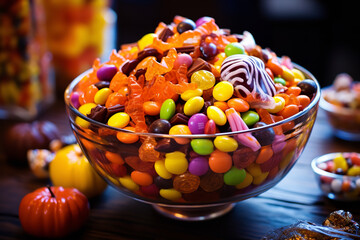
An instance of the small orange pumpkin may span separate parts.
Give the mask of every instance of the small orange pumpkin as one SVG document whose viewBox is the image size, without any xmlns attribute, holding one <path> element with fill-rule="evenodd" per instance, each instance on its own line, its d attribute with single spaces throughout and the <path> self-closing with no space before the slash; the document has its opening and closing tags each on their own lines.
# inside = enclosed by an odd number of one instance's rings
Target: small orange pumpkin
<svg viewBox="0 0 360 240">
<path fill-rule="evenodd" d="M 84 194 L 74 188 L 52 187 L 42 187 L 26 195 L 22 200 L 19 207 L 19 218 L 24 231 L 31 235 L 38 237 L 55 238 L 63 237 L 79 229 L 86 221 L 89 215 L 90 209 L 88 200 Z"/>
</svg>

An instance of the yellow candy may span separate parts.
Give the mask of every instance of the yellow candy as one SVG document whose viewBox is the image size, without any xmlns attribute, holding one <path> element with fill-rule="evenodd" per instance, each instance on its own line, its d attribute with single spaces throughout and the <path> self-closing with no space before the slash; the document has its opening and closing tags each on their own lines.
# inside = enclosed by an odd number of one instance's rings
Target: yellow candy
<svg viewBox="0 0 360 240">
<path fill-rule="evenodd" d="M 185 101 L 187 101 L 191 98 L 193 97 L 200 96 L 198 97 L 202 96 L 203 92 L 203 90 L 198 88 L 197 89 L 191 90 L 192 89 L 188 90 L 187 90 L 181 94 L 181 99 Z"/>
<path fill-rule="evenodd" d="M 295 78 L 301 80 L 301 81 L 305 79 L 305 78 L 304 74 L 299 70 L 294 68 L 292 70 L 291 68 L 292 74 L 293 72 Z"/>
<path fill-rule="evenodd" d="M 268 112 L 273 114 L 277 113 L 283 109 L 285 105 L 285 101 L 284 98 L 283 98 L 279 96 L 274 96 L 273 98 L 275 102 L 275 104 L 274 108 L 268 109 L 266 109 Z"/>
<path fill-rule="evenodd" d="M 234 87 L 233 86 L 230 82 L 226 81 L 222 81 L 218 83 L 217 83 L 214 88 L 213 91 L 213 96 L 216 100 L 221 101 L 226 101 L 232 97 L 234 91 Z"/>
<path fill-rule="evenodd" d="M 86 116 L 89 114 L 90 114 L 92 108 L 96 107 L 96 104 L 94 103 L 86 103 L 79 107 L 79 112 Z M 76 117 L 75 122 L 75 123 L 81 127 L 85 128 L 89 128 L 90 124 L 91 123 L 87 121 L 80 117 Z"/>
<path fill-rule="evenodd" d="M 216 67 L 221 67 L 221 66 L 223 62 L 226 57 L 226 56 L 225 52 L 222 52 L 218 54 L 215 58 L 219 58 L 218 59 L 214 64 L 215 67 L 218 68 Z"/>
<path fill-rule="evenodd" d="M 259 164 L 253 163 L 245 169 L 254 177 L 260 176 L 262 173 L 261 169 Z"/>
<path fill-rule="evenodd" d="M 127 175 L 127 176 L 119 178 L 119 180 L 122 186 L 123 186 L 131 191 L 135 191 L 139 190 L 139 186 L 132 180 L 130 176 Z"/>
<path fill-rule="evenodd" d="M 294 80 L 295 78 L 294 74 L 291 70 L 284 66 L 281 68 L 283 68 L 283 72 L 281 76 L 285 81 L 290 81 L 290 82 Z"/>
<path fill-rule="evenodd" d="M 213 120 L 217 125 L 222 126 L 226 124 L 227 120 L 225 113 L 219 108 L 215 106 L 209 106 L 207 109 L 207 114 L 208 118 Z"/>
<path fill-rule="evenodd" d="M 248 186 L 252 183 L 253 179 L 253 176 L 247 172 L 244 180 L 242 180 L 244 181 L 235 186 L 238 189 L 242 189 Z"/>
<path fill-rule="evenodd" d="M 360 176 L 360 166 L 357 166 L 355 165 L 350 168 L 349 169 L 347 173 L 347 175 L 352 176 Z"/>
<path fill-rule="evenodd" d="M 103 88 L 98 91 L 97 92 L 94 97 L 94 101 L 96 104 L 103 105 L 105 104 L 108 97 L 112 92 L 112 90 L 108 88 Z"/>
<path fill-rule="evenodd" d="M 146 47 L 152 44 L 153 43 L 153 39 L 157 37 L 157 35 L 153 33 L 150 33 L 145 35 L 137 42 L 138 44 L 139 50 L 143 50 Z"/>
<path fill-rule="evenodd" d="M 209 89 L 213 87 L 215 83 L 215 77 L 212 72 L 210 72 L 206 70 L 201 70 L 194 72 L 191 76 L 191 83 L 196 83 L 199 89 L 205 90 Z"/>
<path fill-rule="evenodd" d="M 118 128 L 122 128 L 126 127 L 129 123 L 130 122 L 130 118 L 128 114 L 124 112 L 120 112 L 116 113 L 112 116 L 109 119 L 107 123 L 109 126 Z"/>
<path fill-rule="evenodd" d="M 201 97 L 197 96 L 189 99 L 184 105 L 184 113 L 189 116 L 191 116 L 198 112 L 203 108 L 204 104 L 204 99 Z"/>
<path fill-rule="evenodd" d="M 154 167 L 157 174 L 161 177 L 165 179 L 169 179 L 172 178 L 172 174 L 165 168 L 165 164 L 164 160 L 159 160 L 155 162 Z"/>
<path fill-rule="evenodd" d="M 260 175 L 256 177 L 254 177 L 253 182 L 254 185 L 258 185 L 262 183 L 267 177 L 269 173 L 270 172 L 267 172 L 263 173 Z"/>
<path fill-rule="evenodd" d="M 159 193 L 161 194 L 159 195 L 166 199 L 173 201 L 180 199 L 182 196 L 180 192 L 175 189 L 171 188 L 173 189 L 160 189 Z"/>
<path fill-rule="evenodd" d="M 188 126 L 183 124 L 177 124 L 179 125 L 175 125 L 169 129 L 169 135 L 191 135 L 191 132 Z M 190 139 L 188 138 L 175 138 L 175 141 L 180 144 L 186 144 L 190 142 Z"/>
<path fill-rule="evenodd" d="M 184 153 L 177 151 L 174 152 L 165 154 L 165 167 L 168 172 L 175 174 L 180 174 L 185 173 L 188 167 L 188 162 Z"/>
<path fill-rule="evenodd" d="M 238 143 L 234 138 L 226 136 L 217 136 L 214 140 L 214 144 L 217 149 L 223 152 L 234 152 L 238 147 Z"/>
<path fill-rule="evenodd" d="M 336 155 L 333 161 L 334 163 L 334 168 L 335 170 L 340 168 L 341 169 L 345 172 L 348 170 L 348 165 L 346 161 L 346 160 L 341 153 L 340 153 Z"/>
</svg>

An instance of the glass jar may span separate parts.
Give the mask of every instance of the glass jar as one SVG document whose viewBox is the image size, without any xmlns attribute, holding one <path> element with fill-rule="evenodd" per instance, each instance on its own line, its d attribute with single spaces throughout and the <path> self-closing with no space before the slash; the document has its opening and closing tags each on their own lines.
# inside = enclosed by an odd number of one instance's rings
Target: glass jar
<svg viewBox="0 0 360 240">
<path fill-rule="evenodd" d="M 47 51 L 45 35 L 44 14 L 42 9 L 37 0 L 15 0 L 11 1 L 0 1 L 0 119 L 13 119 L 30 120 L 36 117 L 40 112 L 52 103 L 53 99 L 53 81 L 50 64 L 51 58 L 51 54 Z"/>
<path fill-rule="evenodd" d="M 109 1 L 103 0 L 79 0 L 75 1 L 71 0 L 41 0 L 43 6 L 46 14 L 46 24 L 47 40 L 49 48 L 53 56 L 53 62 L 55 70 L 56 88 L 58 96 L 62 97 L 65 89 L 72 80 L 82 72 L 90 68 L 96 58 L 106 54 L 106 59 L 110 54 L 112 49 L 115 48 L 115 32 L 116 14 L 109 7 Z"/>
</svg>

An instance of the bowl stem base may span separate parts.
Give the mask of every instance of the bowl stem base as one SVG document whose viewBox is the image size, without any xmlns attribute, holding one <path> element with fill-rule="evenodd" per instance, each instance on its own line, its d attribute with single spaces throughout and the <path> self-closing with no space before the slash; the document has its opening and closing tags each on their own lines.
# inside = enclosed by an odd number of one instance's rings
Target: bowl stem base
<svg viewBox="0 0 360 240">
<path fill-rule="evenodd" d="M 219 217 L 229 212 L 237 204 L 233 203 L 229 203 L 227 204 L 219 205 L 208 207 L 202 207 L 198 206 L 194 207 L 166 207 L 155 205 L 153 205 L 153 208 L 162 215 L 166 217 L 178 220 L 187 221 L 199 221 L 208 220 Z"/>
</svg>

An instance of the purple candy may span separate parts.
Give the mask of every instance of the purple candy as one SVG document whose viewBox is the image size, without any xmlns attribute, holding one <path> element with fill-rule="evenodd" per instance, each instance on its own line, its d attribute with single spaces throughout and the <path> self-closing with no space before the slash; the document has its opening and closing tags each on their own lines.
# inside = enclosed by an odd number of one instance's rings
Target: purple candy
<svg viewBox="0 0 360 240">
<path fill-rule="evenodd" d="M 198 27 L 203 24 L 212 20 L 213 20 L 213 18 L 206 16 L 200 18 L 196 21 L 195 25 L 196 23 L 196 27 Z"/>
<path fill-rule="evenodd" d="M 205 126 L 208 120 L 208 118 L 205 114 L 201 113 L 197 113 L 190 117 L 189 121 L 188 122 L 188 126 L 192 134 L 204 134 L 204 132 Z"/>
<path fill-rule="evenodd" d="M 79 92 L 73 92 L 70 97 L 70 101 L 73 106 L 77 109 L 80 107 L 79 99 L 80 95 Z"/>
<path fill-rule="evenodd" d="M 189 166 L 188 168 L 190 173 L 194 175 L 201 176 L 207 173 L 209 166 L 207 158 L 203 157 L 199 156 L 201 157 L 197 157 L 190 160 Z"/>
<path fill-rule="evenodd" d="M 106 81 L 110 82 L 114 76 L 118 71 L 118 68 L 116 66 L 112 65 L 105 65 L 98 69 L 97 74 L 97 78 L 101 81 Z"/>
</svg>

